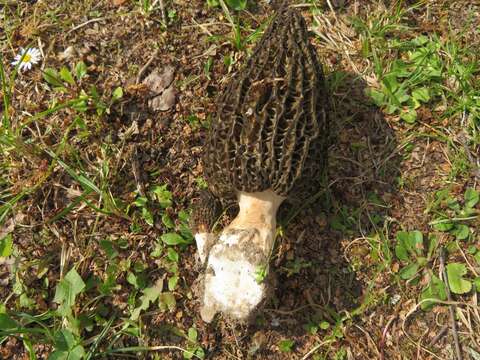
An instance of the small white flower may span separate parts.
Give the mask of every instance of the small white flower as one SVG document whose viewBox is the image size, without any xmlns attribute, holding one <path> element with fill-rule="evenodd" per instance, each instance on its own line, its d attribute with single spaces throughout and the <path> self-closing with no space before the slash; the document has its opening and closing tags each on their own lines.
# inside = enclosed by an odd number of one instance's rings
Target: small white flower
<svg viewBox="0 0 480 360">
<path fill-rule="evenodd" d="M 15 56 L 14 60 L 11 64 L 16 67 L 18 63 L 20 63 L 19 68 L 18 66 L 19 71 L 26 71 L 31 69 L 31 67 L 39 62 L 41 58 L 41 52 L 36 48 L 30 48 L 26 50 L 24 48 L 20 48 L 20 53 Z"/>
</svg>

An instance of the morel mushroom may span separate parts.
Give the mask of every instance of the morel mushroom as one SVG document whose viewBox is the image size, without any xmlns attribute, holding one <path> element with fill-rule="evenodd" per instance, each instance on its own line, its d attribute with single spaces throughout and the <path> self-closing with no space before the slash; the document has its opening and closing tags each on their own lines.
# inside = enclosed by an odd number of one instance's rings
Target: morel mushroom
<svg viewBox="0 0 480 360">
<path fill-rule="evenodd" d="M 204 170 L 210 190 L 217 196 L 224 197 L 234 194 L 238 198 L 239 212 L 235 219 L 217 237 L 211 232 L 214 203 L 213 197 L 203 196 L 194 213 L 197 246 L 200 258 L 206 267 L 204 277 L 201 316 L 207 322 L 211 321 L 216 313 L 220 312 L 237 319 L 246 320 L 263 301 L 268 289 L 266 282 L 258 281 L 257 273 L 268 265 L 275 238 L 277 210 L 285 199 L 305 200 L 318 190 L 319 180 L 326 167 L 328 140 L 327 96 L 321 67 L 314 49 L 309 42 L 304 18 L 295 10 L 287 7 L 285 1 L 274 16 L 269 26 L 239 76 L 232 80 L 219 98 L 218 110 L 212 125 L 205 151 Z"/>
</svg>

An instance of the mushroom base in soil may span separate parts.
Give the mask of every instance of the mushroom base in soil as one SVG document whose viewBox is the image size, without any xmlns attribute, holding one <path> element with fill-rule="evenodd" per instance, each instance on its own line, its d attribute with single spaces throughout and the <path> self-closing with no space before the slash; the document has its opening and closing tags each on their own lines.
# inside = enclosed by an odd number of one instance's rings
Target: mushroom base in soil
<svg viewBox="0 0 480 360">
<path fill-rule="evenodd" d="M 204 290 L 202 302 L 201 316 L 204 321 L 210 322 L 218 311 L 226 313 L 237 319 L 247 319 L 255 308 L 262 302 L 268 290 L 265 282 L 258 279 L 258 272 L 267 267 L 274 243 L 276 228 L 276 216 L 278 208 L 285 198 L 275 194 L 272 190 L 253 193 L 238 192 L 239 212 L 237 216 L 222 232 L 217 241 L 209 250 L 204 279 Z"/>
<path fill-rule="evenodd" d="M 325 174 L 327 153 L 329 144 L 327 106 L 328 102 L 322 70 L 315 51 L 309 42 L 306 25 L 301 15 L 294 9 L 288 7 L 288 1 L 283 1 L 244 67 L 220 94 L 216 113 L 212 122 L 203 155 L 203 167 L 209 190 L 201 198 L 192 214 L 193 226 L 200 260 L 205 269 L 201 276 L 201 317 L 209 323 L 218 312 L 238 320 L 250 320 L 272 289 L 269 280 L 261 281 L 258 274 L 267 269 L 275 239 L 277 210 L 285 199 L 303 201 L 319 191 L 320 180 Z M 236 198 L 239 206 L 239 212 L 232 222 L 217 235 L 213 231 L 213 225 L 218 217 L 218 198 L 229 199 Z M 269 268 L 269 278 L 274 270 Z"/>
</svg>

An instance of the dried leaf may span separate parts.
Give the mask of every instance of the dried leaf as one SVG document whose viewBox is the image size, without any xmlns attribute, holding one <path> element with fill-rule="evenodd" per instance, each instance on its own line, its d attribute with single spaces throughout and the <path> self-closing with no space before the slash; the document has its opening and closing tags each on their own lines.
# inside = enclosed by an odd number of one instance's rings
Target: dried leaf
<svg viewBox="0 0 480 360">
<path fill-rule="evenodd" d="M 171 66 L 166 66 L 161 72 L 157 69 L 155 70 L 144 79 L 142 83 L 147 86 L 154 97 L 153 99 L 149 100 L 148 104 L 151 109 L 155 111 L 166 111 L 173 107 L 175 103 L 176 92 L 173 85 L 174 73 L 174 68 Z"/>
</svg>

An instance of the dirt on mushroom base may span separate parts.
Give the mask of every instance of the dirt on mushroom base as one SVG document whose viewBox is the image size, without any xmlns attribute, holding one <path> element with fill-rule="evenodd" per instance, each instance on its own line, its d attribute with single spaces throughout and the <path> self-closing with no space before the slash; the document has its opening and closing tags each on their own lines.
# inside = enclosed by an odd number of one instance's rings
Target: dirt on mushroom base
<svg viewBox="0 0 480 360">
<path fill-rule="evenodd" d="M 311 39 L 330 70 L 344 71 L 347 75 L 335 94 L 339 132 L 330 158 L 330 196 L 321 196 L 314 206 L 301 212 L 288 227 L 273 258 L 273 264 L 279 271 L 275 298 L 255 325 L 247 329 L 221 320 L 209 327 L 198 319 L 198 305 L 189 293 L 196 276 L 193 245 L 181 252 L 178 269 L 184 284 L 176 292 L 177 307 L 172 311 L 156 311 L 144 317 L 142 343 L 150 346 L 169 344 L 189 345 L 172 328 L 187 330 L 194 324 L 198 332 L 198 343 L 214 358 L 254 357 L 288 359 L 306 354 L 319 343 L 325 357 L 344 356 L 356 359 L 414 357 L 418 347 L 407 338 L 432 340 L 442 329 L 436 322 L 448 319 L 447 307 L 407 318 L 407 313 L 416 302 L 420 285 L 406 288 L 392 283 L 387 271 L 379 271 L 380 259 L 375 257 L 364 237 L 374 226 L 385 226 L 389 236 L 402 226 L 427 231 L 427 218 L 422 215 L 425 195 L 438 190 L 451 165 L 445 157 L 442 143 L 434 139 L 427 143 L 415 139 L 413 156 L 400 163 L 401 143 L 410 134 L 395 118 L 383 116 L 364 95 L 366 84 L 359 80 L 355 68 L 364 65 L 357 35 L 346 32 L 356 47 L 357 55 L 350 59 L 318 39 Z M 222 60 L 230 53 L 234 71 L 245 58 L 244 51 L 237 52 L 227 39 L 213 44 L 207 40 L 209 35 L 230 34 L 230 26 L 220 9 L 208 9 L 202 1 L 167 3 L 175 11 L 167 30 L 163 31 L 161 9 L 146 15 L 135 2 L 123 2 L 121 7 L 108 3 L 50 1 L 20 4 L 18 13 L 21 19 L 11 30 L 12 47 L 25 46 L 35 38 L 43 43 L 48 68 L 84 60 L 89 70 L 88 86 L 96 83 L 101 93 L 109 93 L 117 86 L 125 87 L 127 96 L 100 120 L 89 114 L 88 123 L 91 133 L 85 142 L 79 138 L 80 126 L 70 140 L 81 149 L 82 158 L 96 162 L 104 158 L 102 145 L 106 143 L 116 150 L 106 155 L 113 160 L 110 171 L 116 171 L 109 184 L 113 195 L 132 204 L 139 183 L 146 189 L 155 184 L 167 184 L 174 200 L 172 215 L 188 206 L 198 190 L 198 178 L 202 172 L 198 162 L 205 134 L 202 124 L 214 110 L 214 96 L 221 90 L 225 78 L 233 75 Z M 17 210 L 26 216 L 13 233 L 15 244 L 25 264 L 37 259 L 48 259 L 48 287 L 33 273 L 22 280 L 26 287 L 40 290 L 35 295 L 36 313 L 57 307 L 52 298 L 62 270 L 75 266 L 84 279 L 92 274 L 105 279 L 107 269 L 97 264 L 98 256 L 106 251 L 98 243 L 107 236 L 113 240 L 125 239 L 127 246 L 118 250 L 117 258 L 145 264 L 151 284 L 164 273 L 157 259 L 150 256 L 159 235 L 166 231 L 161 221 L 136 233 L 131 230 L 131 222 L 117 216 L 101 217 L 89 207 L 81 207 L 52 223 L 47 222 L 67 206 L 78 188 L 66 172 L 59 169 L 33 193 L 21 201 Z M 153 69 L 173 65 L 178 86 L 175 108 L 162 112 L 152 112 L 145 101 L 141 87 L 129 86 L 154 53 L 157 53 L 144 77 Z M 13 116 L 20 116 L 22 110 L 33 114 L 46 108 L 53 97 L 51 92 L 36 90 L 42 74 L 36 69 L 19 78 L 12 104 Z M 26 161 L 19 160 L 8 172 L 9 178 L 17 180 L 14 191 L 34 185 L 45 170 L 42 164 L 49 159 L 32 157 Z M 121 287 L 103 300 L 101 306 L 109 313 L 127 314 L 130 286 L 123 273 L 117 281 Z M 41 139 L 47 144 L 56 145 L 76 114 L 67 110 L 39 124 L 42 135 L 47 125 L 57 129 Z M 368 11 L 379 4 L 332 1 L 336 15 L 324 6 L 325 15 L 331 22 Z M 13 285 L 7 264 L 2 263 L 0 297 L 11 310 L 18 306 L 18 300 L 10 295 Z M 269 7 L 261 3 L 240 17 L 255 29 L 270 12 Z M 10 340 L 0 345 L 2 357 L 26 358 L 21 342 Z M 451 339 L 445 335 L 433 348 L 440 358 L 449 358 Z M 418 187 L 399 189 L 395 181 L 398 171 L 409 174 Z M 138 337 L 124 335 L 121 347 L 138 345 Z M 51 352 L 51 347 L 40 344 L 34 346 L 40 359 Z M 279 352 L 279 343 L 289 339 L 295 344 L 289 352 Z M 419 132 L 438 121 L 426 113 Z M 447 19 L 441 6 L 432 8 L 432 16 Z M 140 164 L 140 175 L 136 179 L 132 174 L 132 163 Z M 129 128 L 133 135 L 122 146 L 117 146 Z M 59 15 L 57 19 L 34 15 L 51 11 Z M 74 55 L 66 60 L 59 56 L 71 47 Z M 87 293 L 77 304 L 81 309 L 91 297 Z M 180 358 L 179 352 L 161 353 L 167 358 Z M 379 199 L 390 208 L 388 212 L 375 205 Z M 463 182 L 453 188 L 455 195 L 463 192 Z M 312 24 L 311 13 L 305 8 L 307 23 Z M 429 27 L 420 21 L 418 32 Z M 60 267 L 60 253 L 67 262 Z M 72 32 L 67 31 L 80 24 L 86 24 Z M 219 24 L 199 26 L 213 20 Z M 429 353 L 421 352 L 423 358 L 429 358 Z M 12 54 L 4 47 L 4 54 Z"/>
</svg>

